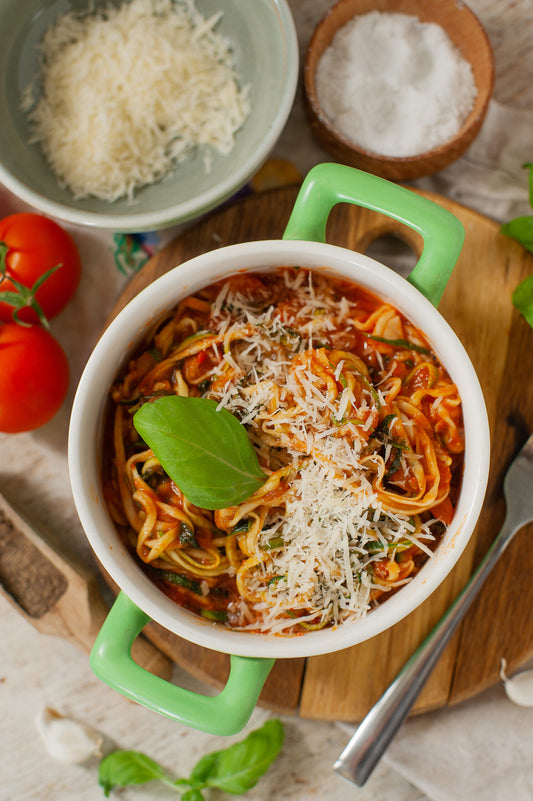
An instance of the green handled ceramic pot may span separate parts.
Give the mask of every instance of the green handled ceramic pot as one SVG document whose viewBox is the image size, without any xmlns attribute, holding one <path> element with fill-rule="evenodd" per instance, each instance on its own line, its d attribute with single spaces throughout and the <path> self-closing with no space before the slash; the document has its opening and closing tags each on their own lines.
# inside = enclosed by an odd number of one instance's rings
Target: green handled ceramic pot
<svg viewBox="0 0 533 801">
<path fill-rule="evenodd" d="M 390 627 L 419 606 L 446 577 L 467 544 L 482 506 L 489 466 L 489 432 L 483 396 L 473 367 L 461 343 L 436 308 L 462 247 L 464 232 L 458 220 L 437 205 L 405 188 L 339 164 L 324 164 L 312 169 L 302 186 L 282 240 L 253 242 L 217 249 L 186 262 L 155 281 L 126 306 L 101 337 L 83 372 L 74 402 L 69 437 L 69 459 L 72 488 L 79 516 L 94 552 L 121 591 L 97 639 L 90 659 L 94 670 L 102 680 L 126 696 L 155 711 L 199 729 L 220 735 L 238 732 L 248 720 L 275 659 L 311 656 L 337 651 L 367 640 Z M 283 638 L 228 630 L 182 609 L 161 593 L 144 575 L 118 537 L 105 505 L 99 473 L 103 410 L 109 387 L 125 359 L 152 323 L 186 296 L 220 278 L 246 270 L 258 272 L 292 264 L 350 279 L 390 302 L 423 330 L 455 383 L 462 398 L 466 443 L 463 483 L 455 515 L 436 552 L 414 579 L 362 620 L 289 638 Z M 217 697 L 204 697 L 171 684 L 141 669 L 130 657 L 131 645 L 149 619 L 155 621 L 178 636 L 209 649 L 231 654 L 231 672 L 226 686 Z M 327 219 L 333 206 L 344 201 L 384 213 L 421 233 L 424 241 L 423 254 L 407 280 L 371 258 L 324 242 Z"/>
</svg>

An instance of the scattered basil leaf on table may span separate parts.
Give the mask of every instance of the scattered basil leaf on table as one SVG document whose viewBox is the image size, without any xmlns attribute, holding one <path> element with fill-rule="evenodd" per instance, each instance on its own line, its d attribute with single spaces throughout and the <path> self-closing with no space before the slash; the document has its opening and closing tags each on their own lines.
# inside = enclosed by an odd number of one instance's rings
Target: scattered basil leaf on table
<svg viewBox="0 0 533 801">
<path fill-rule="evenodd" d="M 243 741 L 238 742 L 223 750 L 209 754 L 201 758 L 191 773 L 191 782 L 202 787 L 215 787 L 228 793 L 237 794 L 242 794 L 255 785 L 281 750 L 283 739 L 283 728 L 281 722 L 277 720 L 270 720 L 261 728 L 252 732 Z"/>
<path fill-rule="evenodd" d="M 283 724 L 277 718 L 268 721 L 260 728 L 251 732 L 245 739 L 232 745 L 225 749 L 207 754 L 196 763 L 188 779 L 172 779 L 160 765 L 140 752 L 117 750 L 104 757 L 100 763 L 99 772 L 99 782 L 107 798 L 112 789 L 157 780 L 161 781 L 170 788 L 182 794 L 181 801 L 204 801 L 202 790 L 210 787 L 234 794 L 241 794 L 255 786 L 260 777 L 264 774 L 280 752 L 283 744 L 284 734 Z M 190 788 L 183 792 L 182 787 Z"/>
<path fill-rule="evenodd" d="M 501 229 L 503 233 L 519 242 L 529 251 L 533 253 L 533 216 L 520 216 L 504 224 Z"/>
<path fill-rule="evenodd" d="M 111 753 L 100 762 L 99 771 L 99 782 L 103 789 L 106 797 L 115 786 L 125 786 L 144 783 L 158 779 L 164 781 L 168 780 L 163 768 L 154 761 L 140 752 L 128 750 L 122 751 L 118 750 Z"/>
<path fill-rule="evenodd" d="M 521 243 L 525 249 L 533 254 L 533 215 L 517 217 L 502 225 L 501 232 Z M 530 326 L 533 327 L 533 276 L 528 276 L 525 280 L 520 283 L 513 292 L 512 299 L 513 304 L 522 314 Z M 529 204 L 533 209 L 533 162 L 528 162 L 522 166 L 529 170 L 528 180 L 529 190 Z"/>
<path fill-rule="evenodd" d="M 263 485 L 267 478 L 260 468 L 257 456 L 249 440 L 245 429 L 234 415 L 225 409 L 218 409 L 215 401 L 210 399 L 175 396 L 165 396 L 144 404 L 134 415 L 133 422 L 137 431 L 153 452 L 170 478 L 177 484 L 190 502 L 202 508 L 213 510 L 235 505 L 243 501 Z"/>
<path fill-rule="evenodd" d="M 533 327 L 533 275 L 530 275 L 519 284 L 514 291 L 512 297 L 513 304 L 522 314 L 531 327 Z"/>
<path fill-rule="evenodd" d="M 204 801 L 204 797 L 200 790 L 192 789 L 185 792 L 181 797 L 181 801 Z"/>
</svg>

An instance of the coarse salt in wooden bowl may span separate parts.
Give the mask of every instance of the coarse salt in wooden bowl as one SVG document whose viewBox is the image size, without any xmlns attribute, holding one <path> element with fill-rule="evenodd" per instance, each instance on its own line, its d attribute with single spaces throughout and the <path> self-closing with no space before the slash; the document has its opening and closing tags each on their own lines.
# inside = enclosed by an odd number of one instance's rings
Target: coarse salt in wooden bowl
<svg viewBox="0 0 533 801">
<path fill-rule="evenodd" d="M 339 0 L 317 26 L 309 43 L 304 63 L 304 88 L 306 109 L 312 132 L 320 144 L 335 160 L 394 181 L 410 180 L 440 171 L 461 156 L 471 144 L 479 131 L 485 116 L 494 86 L 494 59 L 492 49 L 484 28 L 470 9 L 460 0 Z M 383 155 L 357 143 L 357 131 L 340 132 L 322 108 L 317 95 L 316 71 L 322 56 L 339 30 L 357 15 L 363 15 L 373 11 L 411 15 L 423 23 L 435 23 L 439 25 L 462 56 L 471 66 L 477 92 L 471 109 L 459 130 L 446 141 L 423 152 L 418 152 L 413 155 Z M 361 107 L 361 114 L 365 115 L 365 108 Z"/>
</svg>

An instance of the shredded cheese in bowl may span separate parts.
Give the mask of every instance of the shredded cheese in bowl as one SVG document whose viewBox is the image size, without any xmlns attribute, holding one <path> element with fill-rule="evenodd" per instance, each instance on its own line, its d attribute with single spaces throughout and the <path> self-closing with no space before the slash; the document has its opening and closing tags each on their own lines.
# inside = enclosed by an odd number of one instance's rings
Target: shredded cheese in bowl
<svg viewBox="0 0 533 801">
<path fill-rule="evenodd" d="M 247 87 L 241 87 L 229 43 L 215 30 L 221 14 L 205 19 L 190 0 L 133 0 L 116 8 L 112 6 L 83 16 L 70 13 L 61 17 L 47 30 L 42 43 L 41 96 L 35 105 L 32 100 L 33 87 L 26 94 L 23 105 L 29 116 L 33 131 L 33 141 L 39 144 L 61 184 L 70 188 L 76 199 L 93 196 L 110 202 L 122 197 L 132 199 L 137 188 L 160 180 L 197 147 L 203 147 L 206 171 L 214 151 L 225 156 L 234 148 L 236 133 L 243 125 L 250 111 Z"/>
</svg>

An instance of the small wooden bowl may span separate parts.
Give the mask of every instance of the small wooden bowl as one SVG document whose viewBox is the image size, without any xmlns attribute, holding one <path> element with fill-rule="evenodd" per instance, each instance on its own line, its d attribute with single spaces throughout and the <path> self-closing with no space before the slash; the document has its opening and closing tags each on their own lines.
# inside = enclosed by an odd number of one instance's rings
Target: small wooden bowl
<svg viewBox="0 0 533 801">
<path fill-rule="evenodd" d="M 466 151 L 479 131 L 487 110 L 494 86 L 494 59 L 492 49 L 485 31 L 476 16 L 461 0 L 340 0 L 317 26 L 309 43 L 304 64 L 304 93 L 306 109 L 312 132 L 321 145 L 335 160 L 394 181 L 410 180 L 437 172 L 449 165 Z M 393 157 L 381 155 L 357 146 L 336 129 L 321 109 L 316 93 L 315 76 L 317 65 L 338 30 L 354 17 L 371 11 L 403 13 L 415 16 L 422 22 L 432 22 L 440 25 L 463 56 L 471 65 L 477 90 L 474 106 L 459 132 L 447 142 L 424 153 L 406 157 Z"/>
</svg>

